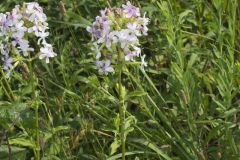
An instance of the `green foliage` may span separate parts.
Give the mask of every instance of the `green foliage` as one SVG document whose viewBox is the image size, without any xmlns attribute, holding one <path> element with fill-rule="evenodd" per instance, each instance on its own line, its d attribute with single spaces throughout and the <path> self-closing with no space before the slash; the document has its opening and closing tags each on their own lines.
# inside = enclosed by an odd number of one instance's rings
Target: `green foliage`
<svg viewBox="0 0 240 160">
<path fill-rule="evenodd" d="M 126 141 L 126 159 L 203 160 L 219 160 L 240 159 L 240 113 L 240 86 L 240 67 L 239 63 L 240 43 L 240 5 L 237 0 L 132 0 L 133 3 L 142 8 L 142 12 L 146 12 L 151 21 L 149 35 L 141 40 L 142 50 L 146 55 L 148 67 L 144 70 L 136 65 L 126 64 L 123 74 L 124 97 L 127 112 L 125 129 Z M 51 37 L 50 41 L 54 44 L 54 49 L 58 56 L 48 65 L 37 61 L 32 64 L 34 75 L 24 70 L 24 64 L 19 65 L 13 75 L 8 81 L 16 100 L 11 100 L 12 95 L 8 95 L 4 92 L 6 84 L 2 76 L 0 86 L 0 159 L 30 159 L 36 155 L 37 145 L 35 138 L 39 132 L 41 155 L 43 160 L 78 159 L 94 160 L 103 159 L 113 160 L 121 158 L 118 101 L 118 92 L 117 77 L 113 75 L 104 76 L 98 74 L 94 60 L 94 56 L 88 44 L 91 38 L 84 28 L 92 22 L 100 10 L 108 6 L 120 6 L 125 0 L 65 0 L 61 2 L 54 0 L 39 0 L 49 18 Z M 0 12 L 10 11 L 13 6 L 24 1 L 14 0 L 8 0 L 0 5 Z M 35 124 L 36 120 L 35 113 L 36 108 L 38 109 L 39 129 Z M 34 79 L 34 85 L 29 82 Z"/>
</svg>

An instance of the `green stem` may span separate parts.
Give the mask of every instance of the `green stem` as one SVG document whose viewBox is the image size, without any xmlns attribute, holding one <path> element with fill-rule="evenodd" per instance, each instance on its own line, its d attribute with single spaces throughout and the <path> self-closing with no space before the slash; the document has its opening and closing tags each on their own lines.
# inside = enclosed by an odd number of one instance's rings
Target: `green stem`
<svg viewBox="0 0 240 160">
<path fill-rule="evenodd" d="M 11 100 L 12 99 L 5 87 L 2 81 L 1 80 L 1 85 L 5 93 L 9 100 Z"/>
<path fill-rule="evenodd" d="M 39 120 L 38 116 L 39 118 L 38 113 L 38 105 L 36 105 L 35 110 L 36 124 L 36 143 L 37 147 L 36 151 L 37 155 L 36 153 L 36 159 L 39 160 L 40 160 L 40 142 L 39 129 L 39 125 L 38 118 Z"/>
<path fill-rule="evenodd" d="M 5 74 L 1 68 L 1 73 L 2 77 L 5 82 L 7 88 L 6 89 L 3 83 L 1 83 L 4 90 L 9 99 L 14 102 L 15 101 L 16 101 L 15 97 L 9 83 L 8 84 L 8 80 L 6 78 Z"/>
<path fill-rule="evenodd" d="M 34 101 L 33 105 L 35 109 L 35 114 L 36 122 L 35 120 L 36 130 L 36 152 L 35 157 L 36 155 L 35 159 L 37 160 L 40 160 L 40 142 L 39 127 L 39 121 L 38 106 L 39 108 L 38 103 L 36 99 L 37 98 L 35 89 L 36 87 L 34 81 L 35 80 L 33 70 L 32 64 L 30 60 L 28 62 L 29 64 L 30 69 L 30 73 L 32 89 L 32 97 Z M 30 55 L 29 58 L 30 59 Z"/>
<path fill-rule="evenodd" d="M 124 100 L 122 88 L 123 90 L 123 88 L 121 80 L 122 82 L 122 72 L 123 64 L 119 64 L 118 78 L 119 92 L 119 105 L 120 121 L 120 132 L 121 132 L 120 134 L 122 150 L 122 160 L 125 160 L 125 111 Z"/>
<path fill-rule="evenodd" d="M 125 104 L 124 100 L 125 94 L 123 91 L 122 78 L 122 72 L 124 67 L 124 63 L 123 61 L 124 57 L 124 53 L 122 52 L 118 52 L 118 81 L 119 97 L 119 106 L 120 122 L 120 135 L 122 151 L 122 160 L 125 160 L 125 142 L 126 138 L 125 133 Z"/>
</svg>

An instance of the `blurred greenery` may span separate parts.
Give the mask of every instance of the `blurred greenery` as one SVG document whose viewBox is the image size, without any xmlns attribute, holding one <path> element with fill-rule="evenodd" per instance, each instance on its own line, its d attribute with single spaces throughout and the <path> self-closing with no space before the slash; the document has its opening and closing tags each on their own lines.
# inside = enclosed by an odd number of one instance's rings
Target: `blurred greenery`
<svg viewBox="0 0 240 160">
<path fill-rule="evenodd" d="M 124 70 L 123 81 L 127 95 L 127 123 L 126 158 L 131 159 L 202 160 L 240 160 L 240 99 L 240 65 L 239 61 L 240 45 L 240 7 L 237 0 L 131 0 L 134 5 L 141 7 L 141 13 L 146 12 L 151 21 L 149 35 L 141 40 L 142 50 L 147 56 L 148 67 L 144 70 L 136 66 L 128 66 L 128 70 Z M 54 49 L 58 56 L 48 65 L 39 61 L 33 62 L 33 68 L 37 81 L 36 95 L 39 106 L 39 129 L 35 125 L 34 104 L 36 100 L 31 97 L 33 89 L 29 83 L 31 75 L 23 70 L 23 66 L 18 66 L 9 81 L 14 94 L 16 98 L 16 102 L 11 102 L 6 96 L 1 85 L 0 92 L 0 159 L 14 159 L 18 160 L 34 158 L 36 147 L 35 137 L 37 128 L 40 133 L 40 140 L 41 156 L 43 160 L 60 160 L 65 159 L 88 160 L 103 159 L 112 160 L 121 158 L 121 151 L 119 147 L 119 120 L 117 102 L 116 76 L 112 75 L 105 76 L 99 75 L 94 63 L 94 57 L 89 44 L 91 37 L 85 28 L 93 22 L 95 17 L 99 14 L 99 10 L 109 6 L 119 6 L 127 1 L 124 0 L 38 0 L 47 15 L 51 34 L 49 41 L 54 45 Z M 7 0 L 0 2 L 0 12 L 10 11 L 17 4 L 22 4 L 26 0 Z"/>
</svg>

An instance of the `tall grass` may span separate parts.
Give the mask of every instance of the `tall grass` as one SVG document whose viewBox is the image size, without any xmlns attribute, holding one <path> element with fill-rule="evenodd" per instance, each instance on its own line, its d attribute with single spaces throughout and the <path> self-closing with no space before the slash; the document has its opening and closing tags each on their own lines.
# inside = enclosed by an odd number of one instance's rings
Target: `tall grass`
<svg viewBox="0 0 240 160">
<path fill-rule="evenodd" d="M 140 6 L 151 20 L 149 35 L 141 40 L 143 53 L 147 55 L 148 67 L 144 70 L 136 65 L 126 65 L 121 74 L 121 83 L 124 87 L 125 94 L 124 98 L 126 110 L 124 136 L 126 136 L 126 159 L 203 160 L 215 160 L 222 159 L 231 160 L 240 159 L 239 95 L 240 73 L 239 55 L 240 51 L 239 38 L 240 21 L 239 17 L 240 11 L 238 0 L 195 0 L 191 1 L 179 0 L 132 0 L 133 4 Z M 110 160 L 121 159 L 122 153 L 120 145 L 121 137 L 121 126 L 118 106 L 119 86 L 115 84 L 119 81 L 116 75 L 103 76 L 99 75 L 94 64 L 94 56 L 88 44 L 91 39 L 90 35 L 86 32 L 85 27 L 91 23 L 99 10 L 109 5 L 118 6 L 125 2 L 121 0 L 115 1 L 97 0 L 64 0 L 60 3 L 52 0 L 48 1 L 39 0 L 48 15 L 52 35 L 51 40 L 58 55 L 54 62 L 48 65 L 37 61 L 30 64 L 20 64 L 10 79 L 6 79 L 1 72 L 0 103 L 0 159 L 31 159 L 38 154 L 43 160 L 64 159 L 105 159 Z M 23 2 L 16 0 L 8 0 L 0 5 L 0 12 L 9 11 L 15 4 Z"/>
</svg>

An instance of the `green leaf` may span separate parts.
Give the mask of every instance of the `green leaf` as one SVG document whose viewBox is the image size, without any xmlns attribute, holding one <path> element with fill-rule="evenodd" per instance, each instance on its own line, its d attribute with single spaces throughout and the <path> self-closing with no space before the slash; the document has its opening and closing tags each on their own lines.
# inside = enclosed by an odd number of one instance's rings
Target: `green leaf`
<svg viewBox="0 0 240 160">
<path fill-rule="evenodd" d="M 224 111 L 223 117 L 226 118 L 235 114 L 239 112 L 239 109 L 233 108 L 229 110 L 225 112 Z"/>
<path fill-rule="evenodd" d="M 110 148 L 111 152 L 110 150 L 110 155 L 112 155 L 118 151 L 116 150 L 120 147 L 121 143 L 120 142 L 116 137 L 112 143 L 111 142 Z"/>
<path fill-rule="evenodd" d="M 127 94 L 126 99 L 126 100 L 130 99 L 134 97 L 141 97 L 147 95 L 147 92 L 141 90 L 137 90 L 132 92 L 131 92 Z"/>
<path fill-rule="evenodd" d="M 125 154 L 126 156 L 140 154 L 145 154 L 148 152 L 138 151 L 133 151 L 129 152 L 126 152 Z M 107 158 L 107 160 L 119 160 L 122 156 L 121 152 L 120 154 L 115 155 Z"/>
<path fill-rule="evenodd" d="M 142 139 L 129 139 L 129 141 L 133 142 L 138 143 L 145 146 L 145 147 L 149 148 L 154 151 L 158 154 L 163 158 L 166 160 L 172 160 L 168 155 L 163 152 L 160 148 L 150 141 Z"/>
<path fill-rule="evenodd" d="M 24 148 L 22 148 L 14 146 L 10 146 L 11 150 L 11 158 L 14 160 L 25 160 L 26 158 L 26 149 Z M 3 160 L 9 160 L 9 149 L 7 145 L 1 145 L 0 150 L 0 159 Z"/>
<path fill-rule="evenodd" d="M 10 139 L 9 142 L 10 145 L 18 145 L 26 147 L 31 147 L 32 149 L 36 149 L 35 141 L 24 138 L 16 138 L 14 139 Z"/>
</svg>

